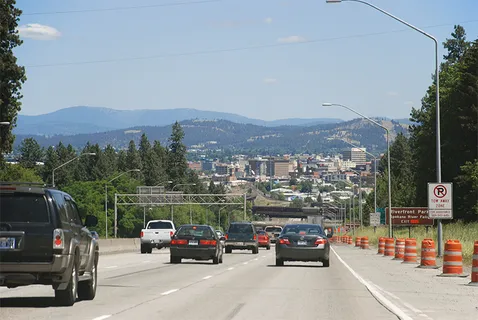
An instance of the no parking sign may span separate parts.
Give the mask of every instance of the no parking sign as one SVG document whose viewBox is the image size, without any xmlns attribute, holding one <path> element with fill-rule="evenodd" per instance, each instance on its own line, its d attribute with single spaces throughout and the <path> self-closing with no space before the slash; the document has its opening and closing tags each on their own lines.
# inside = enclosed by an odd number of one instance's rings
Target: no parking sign
<svg viewBox="0 0 478 320">
<path fill-rule="evenodd" d="M 453 219 L 453 210 L 452 183 L 428 183 L 428 213 L 430 218 L 435 219 Z"/>
</svg>

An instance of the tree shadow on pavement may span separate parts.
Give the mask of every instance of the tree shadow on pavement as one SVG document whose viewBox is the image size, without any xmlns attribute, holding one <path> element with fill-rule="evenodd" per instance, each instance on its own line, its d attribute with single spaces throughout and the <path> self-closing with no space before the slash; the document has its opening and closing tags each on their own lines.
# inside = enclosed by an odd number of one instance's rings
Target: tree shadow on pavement
<svg viewBox="0 0 478 320">
<path fill-rule="evenodd" d="M 7 298 L 0 298 L 0 309 L 3 308 L 41 308 L 56 307 L 58 306 L 55 300 L 55 298 L 51 297 L 11 297 Z"/>
</svg>

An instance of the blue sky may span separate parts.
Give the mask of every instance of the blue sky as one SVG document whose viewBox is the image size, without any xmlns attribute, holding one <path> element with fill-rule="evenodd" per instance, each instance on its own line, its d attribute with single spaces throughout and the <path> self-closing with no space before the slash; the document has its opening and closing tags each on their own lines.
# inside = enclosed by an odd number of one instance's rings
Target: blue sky
<svg viewBox="0 0 478 320">
<path fill-rule="evenodd" d="M 195 4 L 159 7 L 154 5 L 202 0 L 41 0 L 16 0 L 25 15 L 21 17 L 20 28 L 24 44 L 16 50 L 19 63 L 26 66 L 28 79 L 23 88 L 24 96 L 22 114 L 41 114 L 72 106 L 82 105 L 107 107 L 117 109 L 154 109 L 187 108 L 229 112 L 267 120 L 294 117 L 334 117 L 350 119 L 356 116 L 343 108 L 321 108 L 322 101 L 345 104 L 369 116 L 408 117 L 412 106 L 418 107 L 434 71 L 434 45 L 431 40 L 412 30 L 396 32 L 407 28 L 394 20 L 364 5 L 357 3 L 326 4 L 324 0 L 221 0 Z M 454 24 L 464 25 L 469 41 L 478 38 L 478 0 L 369 0 L 373 3 L 434 35 L 441 43 L 451 34 Z M 93 11 L 97 10 L 132 6 L 151 6 L 146 8 Z M 47 14 L 36 13 L 71 11 L 84 12 Z M 74 64 L 93 61 L 108 61 L 104 63 Z M 256 47 L 232 52 L 228 49 Z M 444 52 L 440 44 L 440 60 Z M 225 49 L 215 53 L 205 52 Z M 376 33 L 381 35 L 361 36 Z"/>
</svg>

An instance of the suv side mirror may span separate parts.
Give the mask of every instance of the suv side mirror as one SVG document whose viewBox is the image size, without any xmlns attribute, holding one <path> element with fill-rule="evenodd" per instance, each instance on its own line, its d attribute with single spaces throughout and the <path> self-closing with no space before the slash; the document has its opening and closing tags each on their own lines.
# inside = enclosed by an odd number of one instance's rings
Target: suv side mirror
<svg viewBox="0 0 478 320">
<path fill-rule="evenodd" d="M 220 239 L 220 241 L 224 241 L 227 239 L 223 236 L 221 236 Z"/>
<path fill-rule="evenodd" d="M 93 227 L 97 225 L 98 223 L 98 218 L 95 216 L 91 215 L 87 215 L 85 219 L 85 226 L 88 227 Z"/>
</svg>

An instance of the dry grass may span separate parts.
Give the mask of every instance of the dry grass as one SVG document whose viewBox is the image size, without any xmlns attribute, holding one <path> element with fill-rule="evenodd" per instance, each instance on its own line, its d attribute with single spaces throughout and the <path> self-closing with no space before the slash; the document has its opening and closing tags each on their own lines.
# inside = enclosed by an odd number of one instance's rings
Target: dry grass
<svg viewBox="0 0 478 320">
<path fill-rule="evenodd" d="M 445 243 L 448 240 L 459 240 L 462 244 L 463 255 L 464 263 L 471 266 L 474 247 L 474 242 L 478 240 L 478 223 L 472 223 L 466 224 L 459 222 L 450 224 L 443 225 L 443 238 Z M 362 229 L 358 229 L 356 233 L 357 236 L 368 236 L 371 245 L 377 246 L 378 238 L 381 237 L 388 237 L 388 227 L 378 227 L 375 234 L 373 228 L 374 227 L 365 227 Z M 418 252 L 420 251 L 421 241 L 426 238 L 432 238 L 437 244 L 437 231 L 436 227 L 430 227 L 427 235 L 425 227 L 411 227 L 411 237 L 416 239 Z M 394 238 L 405 238 L 409 237 L 409 231 L 408 227 L 402 228 L 394 228 Z"/>
</svg>

